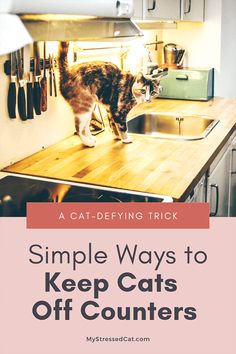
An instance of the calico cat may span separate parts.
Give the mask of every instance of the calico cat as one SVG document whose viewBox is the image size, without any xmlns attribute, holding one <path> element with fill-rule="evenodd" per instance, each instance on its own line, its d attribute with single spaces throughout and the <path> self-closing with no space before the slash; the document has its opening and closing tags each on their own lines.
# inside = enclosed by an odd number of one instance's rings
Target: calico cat
<svg viewBox="0 0 236 354">
<path fill-rule="evenodd" d="M 91 147 L 95 146 L 96 142 L 95 138 L 90 131 L 90 122 L 95 103 L 99 101 L 108 107 L 109 114 L 109 122 L 116 139 L 122 139 L 123 143 L 128 143 L 132 142 L 131 138 L 128 136 L 126 118 L 130 110 L 137 104 L 145 101 L 148 102 L 154 97 L 158 95 L 158 87 L 160 82 L 160 78 L 153 80 L 144 77 L 141 72 L 136 77 L 130 73 L 123 73 L 115 64 L 108 62 L 95 62 L 76 64 L 69 67 L 67 58 L 69 46 L 69 42 L 61 42 L 59 46 L 60 91 L 62 95 L 71 106 L 75 116 L 75 125 L 77 133 L 85 146 Z"/>
</svg>

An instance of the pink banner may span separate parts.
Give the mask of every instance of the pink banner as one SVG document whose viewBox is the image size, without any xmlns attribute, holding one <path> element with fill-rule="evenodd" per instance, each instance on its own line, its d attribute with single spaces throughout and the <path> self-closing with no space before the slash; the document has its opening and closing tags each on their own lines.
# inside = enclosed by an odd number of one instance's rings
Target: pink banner
<svg viewBox="0 0 236 354">
<path fill-rule="evenodd" d="M 209 228 L 209 203 L 114 203 L 29 203 L 27 206 L 27 228 L 56 229 L 54 228 L 65 229 L 115 229 L 153 229 L 157 228 L 162 229 L 196 229 Z"/>
<path fill-rule="evenodd" d="M 236 326 L 236 236 L 236 218 L 211 218 L 211 229 L 197 230 L 48 230 L 25 229 L 25 218 L 0 218 L 0 248 L 1 290 L 0 294 L 1 312 L 0 322 L 1 330 L 0 354 L 92 354 L 96 353 L 111 354 L 129 353 L 142 354 L 236 354 L 235 332 Z"/>
</svg>

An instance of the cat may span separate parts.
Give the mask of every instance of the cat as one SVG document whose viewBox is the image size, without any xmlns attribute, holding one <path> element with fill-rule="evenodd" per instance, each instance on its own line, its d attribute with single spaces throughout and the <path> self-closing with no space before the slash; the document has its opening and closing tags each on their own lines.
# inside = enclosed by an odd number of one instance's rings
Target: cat
<svg viewBox="0 0 236 354">
<path fill-rule="evenodd" d="M 98 100 L 105 105 L 109 112 L 109 123 L 116 139 L 120 139 L 125 143 L 131 143 L 132 140 L 128 134 L 126 118 L 130 110 L 137 104 L 143 102 L 149 102 L 151 98 L 158 96 L 160 81 L 161 77 L 155 80 L 145 77 L 141 72 L 135 76 L 128 72 L 124 73 L 114 64 L 110 62 L 87 62 L 70 66 L 68 64 L 68 58 L 69 42 L 60 42 L 59 47 L 59 54 L 60 90 L 62 95 L 70 105 L 75 115 L 75 125 L 77 133 L 85 146 L 94 147 L 97 141 L 90 131 L 90 123 L 95 104 Z"/>
</svg>

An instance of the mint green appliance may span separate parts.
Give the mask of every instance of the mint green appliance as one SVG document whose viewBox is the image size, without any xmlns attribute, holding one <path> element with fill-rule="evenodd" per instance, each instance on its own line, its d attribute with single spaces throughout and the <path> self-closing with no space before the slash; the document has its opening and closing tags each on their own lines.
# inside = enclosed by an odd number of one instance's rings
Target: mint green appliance
<svg viewBox="0 0 236 354">
<path fill-rule="evenodd" d="M 162 98 L 181 99 L 186 100 L 192 100 L 207 101 L 214 97 L 214 69 L 190 69 L 179 69 L 174 70 L 170 69 L 167 75 L 161 79 L 162 92 L 160 93 L 159 97 Z"/>
</svg>

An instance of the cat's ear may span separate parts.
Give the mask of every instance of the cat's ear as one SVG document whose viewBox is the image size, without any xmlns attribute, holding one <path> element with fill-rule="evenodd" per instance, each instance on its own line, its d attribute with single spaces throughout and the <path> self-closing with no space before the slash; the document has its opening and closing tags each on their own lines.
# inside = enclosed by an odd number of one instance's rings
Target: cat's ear
<svg viewBox="0 0 236 354">
<path fill-rule="evenodd" d="M 166 72 L 163 72 L 163 73 L 156 75 L 154 73 L 154 76 L 153 74 L 151 78 L 152 82 L 159 84 L 161 80 L 166 74 Z"/>
<path fill-rule="evenodd" d="M 138 83 L 145 83 L 146 80 L 142 72 L 139 72 L 136 77 L 136 80 L 134 80 Z"/>
</svg>

